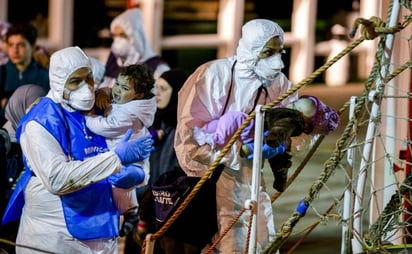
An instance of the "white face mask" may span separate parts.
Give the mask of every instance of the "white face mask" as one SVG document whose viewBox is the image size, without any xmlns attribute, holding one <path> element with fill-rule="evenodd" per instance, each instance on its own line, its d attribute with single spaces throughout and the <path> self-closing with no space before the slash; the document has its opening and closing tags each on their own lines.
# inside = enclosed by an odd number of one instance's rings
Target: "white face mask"
<svg viewBox="0 0 412 254">
<path fill-rule="evenodd" d="M 90 110 L 93 106 L 95 101 L 95 95 L 90 86 L 84 81 L 82 81 L 78 89 L 73 91 L 70 91 L 66 89 L 65 88 L 65 92 L 68 93 L 69 97 L 68 104 L 69 105 L 73 108 L 80 111 L 86 111 Z"/>
<path fill-rule="evenodd" d="M 128 40 L 124 38 L 118 37 L 114 37 L 113 42 L 111 48 L 112 52 L 118 57 L 124 57 L 128 56 L 128 55 L 131 50 L 132 46 Z"/>
<path fill-rule="evenodd" d="M 281 54 L 277 53 L 269 57 L 261 59 L 259 59 L 256 65 L 255 69 L 255 73 L 260 77 L 266 80 L 274 80 L 284 67 L 284 64 L 281 58 Z"/>
<path fill-rule="evenodd" d="M 135 63 L 139 61 L 141 57 L 140 53 L 136 51 L 137 50 L 133 47 L 132 46 L 129 52 L 129 54 L 126 59 L 124 63 L 124 65 L 134 64 Z"/>
</svg>

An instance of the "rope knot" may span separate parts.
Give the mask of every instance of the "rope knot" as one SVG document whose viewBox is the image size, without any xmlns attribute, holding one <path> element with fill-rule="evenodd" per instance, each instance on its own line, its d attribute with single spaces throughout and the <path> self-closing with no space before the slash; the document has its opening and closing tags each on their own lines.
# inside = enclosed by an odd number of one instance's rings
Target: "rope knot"
<svg viewBox="0 0 412 254">
<path fill-rule="evenodd" d="M 361 30 L 361 34 L 365 39 L 372 40 L 378 36 L 381 33 L 377 32 L 376 28 L 384 27 L 386 23 L 382 21 L 379 17 L 373 16 L 370 19 L 358 18 L 355 21 L 349 34 L 350 37 L 353 38 L 357 30 L 358 26 L 362 24 L 363 26 Z"/>
</svg>

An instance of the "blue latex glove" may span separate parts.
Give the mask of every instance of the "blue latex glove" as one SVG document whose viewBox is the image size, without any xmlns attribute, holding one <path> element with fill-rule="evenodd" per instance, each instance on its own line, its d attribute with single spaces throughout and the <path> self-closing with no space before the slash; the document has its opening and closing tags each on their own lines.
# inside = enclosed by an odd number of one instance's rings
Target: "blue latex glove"
<svg viewBox="0 0 412 254">
<path fill-rule="evenodd" d="M 121 161 L 123 165 L 130 164 L 138 161 L 143 160 L 149 157 L 151 152 L 154 150 L 153 144 L 153 140 L 150 135 L 149 135 L 130 141 L 129 140 L 132 134 L 132 130 L 129 129 L 123 138 L 114 150 L 117 155 Z"/>
<path fill-rule="evenodd" d="M 269 159 L 275 156 L 275 155 L 282 154 L 286 152 L 286 146 L 284 142 L 282 144 L 276 147 L 272 147 L 264 143 L 262 147 L 262 159 Z M 252 141 L 251 143 L 247 143 L 242 146 L 242 150 L 244 152 L 243 150 L 248 150 L 247 151 L 246 158 L 249 159 L 253 159 L 254 149 L 254 144 Z M 267 136 L 268 136 L 270 132 L 266 130 L 263 134 L 263 139 Z M 246 147 L 248 148 L 244 149 L 243 146 L 248 146 Z M 241 154 L 241 156 L 245 156 L 243 155 Z"/>
<path fill-rule="evenodd" d="M 263 144 L 262 151 L 262 159 L 269 159 L 275 156 L 275 155 L 282 154 L 286 152 L 286 147 L 285 143 L 282 143 L 282 144 L 276 147 L 272 147 L 266 144 Z M 250 144 L 246 144 L 251 152 L 246 158 L 249 159 L 253 159 L 254 149 L 254 143 L 248 143 Z"/>
<path fill-rule="evenodd" d="M 122 167 L 119 172 L 116 173 L 109 176 L 108 179 L 109 183 L 119 188 L 128 189 L 138 185 L 138 184 L 142 183 L 145 177 L 145 173 L 143 169 L 143 168 L 134 164 L 128 164 L 130 165 L 122 166 Z"/>
</svg>

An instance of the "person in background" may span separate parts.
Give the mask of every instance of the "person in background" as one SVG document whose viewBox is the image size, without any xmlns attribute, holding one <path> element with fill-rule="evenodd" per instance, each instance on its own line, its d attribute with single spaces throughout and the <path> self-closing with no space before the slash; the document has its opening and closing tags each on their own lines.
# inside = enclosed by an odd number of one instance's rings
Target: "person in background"
<svg viewBox="0 0 412 254">
<path fill-rule="evenodd" d="M 41 86 L 47 91 L 50 89 L 49 84 L 49 75 L 48 70 L 40 66 L 40 64 L 34 59 L 33 55 L 36 45 L 37 35 L 37 31 L 31 24 L 13 24 L 7 31 L 4 37 L 4 42 L 6 45 L 7 54 L 9 59 L 7 63 L 3 65 L 0 65 L 0 125 L 5 124 L 4 110 L 8 100 L 12 93 L 20 86 L 24 84 L 33 84 Z"/>
<path fill-rule="evenodd" d="M 89 56 L 90 62 L 91 60 L 93 76 L 94 80 L 94 87 L 95 91 L 99 89 L 101 87 L 106 87 L 105 82 L 104 76 L 105 72 L 105 66 L 102 62 L 97 59 L 93 57 Z"/>
<path fill-rule="evenodd" d="M 155 150 L 151 154 L 150 159 L 151 177 L 149 180 L 149 185 L 151 185 L 157 180 L 160 175 L 173 168 L 177 165 L 177 160 L 175 151 L 173 145 L 177 122 L 177 106 L 178 92 L 188 77 L 188 73 L 182 69 L 176 68 L 171 69 L 171 70 L 164 72 L 156 82 L 156 90 L 157 110 L 155 116 L 153 125 L 150 127 L 150 131 L 154 139 Z"/>
<path fill-rule="evenodd" d="M 112 186 L 108 179 L 113 176 L 118 179 L 122 174 L 125 182 L 132 176 L 127 175 L 128 165 L 146 158 L 150 155 L 153 141 L 149 135 L 140 139 L 129 141 L 131 130 L 113 151 L 109 151 L 104 138 L 91 132 L 87 127 L 85 121 L 85 114 L 93 107 L 95 100 L 93 86 L 93 79 L 90 61 L 83 51 L 77 47 L 67 47 L 53 53 L 50 62 L 50 91 L 21 119 L 16 132 L 16 137 L 22 148 L 25 168 L 25 172 L 18 182 L 2 220 L 3 224 L 19 219 L 20 223 L 17 239 L 16 253 L 37 253 L 32 247 L 52 253 L 118 253 L 117 241 L 119 222 L 119 215 L 114 205 L 111 192 Z"/>
<path fill-rule="evenodd" d="M 159 176 L 167 171 L 172 170 L 177 164 L 176 154 L 173 145 L 177 122 L 177 106 L 178 92 L 188 77 L 188 73 L 182 69 L 178 68 L 172 68 L 161 75 L 156 83 L 156 93 L 157 109 L 153 124 L 149 129 L 154 139 L 154 144 L 155 150 L 151 153 L 150 160 L 150 178 L 147 187 L 139 192 L 145 192 L 155 183 Z M 139 206 L 140 219 L 138 228 L 136 233 L 139 235 L 136 237 L 142 241 L 147 233 L 156 230 L 153 211 L 154 207 L 147 207 L 144 203 Z M 140 247 L 133 238 L 133 234 L 129 234 L 126 239 L 124 254 L 135 253 Z M 163 249 L 167 240 L 160 239 Z M 153 205 L 149 203 L 148 206 Z"/>
<path fill-rule="evenodd" d="M 145 34 L 141 12 L 138 8 L 132 8 L 123 12 L 113 19 L 110 25 L 110 31 L 113 37 L 113 41 L 108 59 L 106 63 L 106 71 L 105 75 L 108 86 L 112 86 L 122 66 L 139 63 L 146 64 L 153 74 L 156 81 L 163 72 L 170 69 L 168 63 L 153 51 Z"/>
<path fill-rule="evenodd" d="M 152 92 L 154 85 L 154 80 L 151 73 L 145 65 L 137 64 L 133 64 L 121 68 L 119 75 L 114 85 L 111 89 L 111 105 L 98 105 L 98 97 L 96 100 L 96 105 L 101 107 L 105 115 L 96 115 L 86 116 L 86 126 L 93 132 L 106 138 L 109 149 L 114 149 L 123 138 L 128 129 L 133 129 L 133 134 L 131 139 L 136 139 L 150 134 L 148 129 L 153 123 L 154 117 L 156 110 L 156 98 Z M 150 177 L 150 169 L 149 158 L 146 159 L 138 162 L 137 161 L 134 174 L 137 174 L 136 181 L 131 188 L 123 188 L 122 184 L 113 186 L 113 197 L 117 208 L 123 216 L 123 223 L 120 232 L 120 236 L 125 236 L 137 225 L 138 217 L 138 206 L 135 188 L 139 186 L 143 186 L 147 184 Z M 103 99 L 103 103 L 107 103 L 108 99 Z"/>
<path fill-rule="evenodd" d="M 3 126 L 8 132 L 10 136 L 12 142 L 17 142 L 15 135 L 16 130 L 20 120 L 32 106 L 34 102 L 35 103 L 42 97 L 48 93 L 43 88 L 37 85 L 31 84 L 27 84 L 19 87 L 15 91 L 10 98 L 5 110 L 5 115 L 7 122 Z"/>
<path fill-rule="evenodd" d="M 24 170 L 23 165 L 22 152 L 20 146 L 16 141 L 15 134 L 19 121 L 37 100 L 46 95 L 46 91 L 41 87 L 36 85 L 28 84 L 17 88 L 10 98 L 5 110 L 5 114 L 7 121 L 3 126 L 5 133 L 10 141 L 8 151 L 2 155 L 6 164 L 1 172 L 0 185 L 0 217 L 3 217 L 3 214 L 9 199 L 18 178 Z M 4 225 L 0 225 L 0 238 L 6 239 L 10 241 L 15 242 L 18 230 L 18 221 Z M 4 248 L 9 253 L 15 253 L 15 248 L 11 245 L 2 245 L 0 248 Z"/>
<path fill-rule="evenodd" d="M 284 43 L 284 33 L 281 27 L 273 21 L 262 19 L 254 19 L 243 25 L 241 37 L 238 44 L 236 55 L 227 58 L 210 61 L 198 67 L 189 77 L 180 91 L 178 101 L 178 120 L 174 145 L 179 164 L 188 176 L 194 176 L 201 177 L 209 168 L 219 154 L 221 150 L 230 139 L 248 114 L 255 110 L 256 105 L 263 105 L 275 100 L 291 88 L 292 84 L 282 72 L 284 65 L 281 59 Z M 212 242 L 222 235 L 229 226 L 251 196 L 252 161 L 241 157 L 239 153 L 240 148 L 243 143 L 249 143 L 253 140 L 254 126 L 251 124 L 244 129 L 239 138 L 233 145 L 221 161 L 225 166 L 216 186 L 216 196 L 218 231 L 213 238 Z M 245 253 L 250 211 L 246 210 L 216 247 L 213 253 Z M 257 236 L 257 252 L 261 250 L 275 234 L 274 219 L 270 198 L 263 187 L 260 192 L 259 216 L 257 221 L 259 229 Z M 225 128 L 222 135 L 213 135 L 213 144 L 200 146 L 194 138 L 194 128 L 212 129 L 221 119 L 226 121 Z M 282 101 L 280 105 L 285 106 L 298 98 L 297 92 Z"/>
</svg>

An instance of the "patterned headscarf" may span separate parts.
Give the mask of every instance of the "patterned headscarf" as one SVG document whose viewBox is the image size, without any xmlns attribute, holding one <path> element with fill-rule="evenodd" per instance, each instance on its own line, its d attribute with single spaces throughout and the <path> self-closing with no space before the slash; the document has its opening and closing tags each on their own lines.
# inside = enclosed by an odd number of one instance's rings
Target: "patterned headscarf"
<svg viewBox="0 0 412 254">
<path fill-rule="evenodd" d="M 18 87 L 9 99 L 5 109 L 5 116 L 7 120 L 11 123 L 13 129 L 16 130 L 19 122 L 26 112 L 29 106 L 38 98 L 46 95 L 46 91 L 40 86 L 32 84 L 23 85 Z"/>
</svg>

